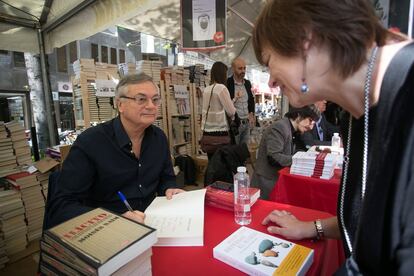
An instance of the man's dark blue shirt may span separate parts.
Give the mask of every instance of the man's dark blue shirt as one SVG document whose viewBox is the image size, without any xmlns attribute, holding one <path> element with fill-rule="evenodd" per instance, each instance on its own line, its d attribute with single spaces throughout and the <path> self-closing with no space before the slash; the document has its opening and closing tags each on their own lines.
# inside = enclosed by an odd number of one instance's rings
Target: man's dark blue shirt
<svg viewBox="0 0 414 276">
<path fill-rule="evenodd" d="M 145 131 L 141 147 L 140 157 L 136 158 L 132 151 L 132 144 L 120 121 L 119 117 L 86 130 L 76 139 L 64 164 L 52 196 L 48 209 L 49 227 L 57 224 L 98 207 L 102 207 L 118 213 L 123 213 L 127 211 L 126 207 L 117 195 L 117 191 L 121 191 L 125 196 L 134 210 L 144 211 L 157 194 L 163 196 L 168 188 L 176 188 L 176 184 L 167 139 L 162 130 L 154 126 L 149 126 Z"/>
</svg>

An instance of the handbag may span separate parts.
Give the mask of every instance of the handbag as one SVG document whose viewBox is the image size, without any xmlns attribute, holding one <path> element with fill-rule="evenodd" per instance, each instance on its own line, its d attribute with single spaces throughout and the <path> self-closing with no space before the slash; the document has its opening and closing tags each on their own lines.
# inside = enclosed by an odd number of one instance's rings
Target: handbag
<svg viewBox="0 0 414 276">
<path fill-rule="evenodd" d="M 202 150 L 208 154 L 212 154 L 219 148 L 223 146 L 228 145 L 230 144 L 231 140 L 229 135 L 224 135 L 218 136 L 216 135 L 203 132 L 203 134 L 200 140 L 200 146 Z"/>
<path fill-rule="evenodd" d="M 200 144 L 201 149 L 208 154 L 212 154 L 219 148 L 223 146 L 227 145 L 231 143 L 231 139 L 229 135 L 228 134 L 220 135 L 219 135 L 212 133 L 205 132 L 205 127 L 207 120 L 210 107 L 213 90 L 215 86 L 215 83 L 212 88 L 208 106 L 206 114 L 206 117 L 202 136 L 199 142 Z"/>
</svg>

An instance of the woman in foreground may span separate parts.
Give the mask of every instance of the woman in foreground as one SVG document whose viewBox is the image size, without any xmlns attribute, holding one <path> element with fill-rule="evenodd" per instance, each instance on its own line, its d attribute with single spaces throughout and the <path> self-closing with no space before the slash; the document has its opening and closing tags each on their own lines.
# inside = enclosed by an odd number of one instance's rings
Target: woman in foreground
<svg viewBox="0 0 414 276">
<path fill-rule="evenodd" d="M 267 3 L 257 21 L 253 35 L 253 42 L 257 59 L 270 70 L 269 86 L 279 86 L 288 99 L 291 105 L 299 107 L 323 100 L 334 102 L 350 113 L 348 137 L 345 141 L 345 159 L 339 196 L 337 217 L 307 222 L 298 220 L 286 211 L 274 210 L 262 222 L 269 225 L 268 231 L 291 239 L 316 238 L 342 238 L 348 259 L 339 272 L 349 275 L 364 274 L 410 274 L 414 269 L 414 185 L 414 109 L 411 105 L 414 101 L 414 46 L 411 40 L 404 40 L 383 28 L 368 0 L 274 0 Z"/>
</svg>

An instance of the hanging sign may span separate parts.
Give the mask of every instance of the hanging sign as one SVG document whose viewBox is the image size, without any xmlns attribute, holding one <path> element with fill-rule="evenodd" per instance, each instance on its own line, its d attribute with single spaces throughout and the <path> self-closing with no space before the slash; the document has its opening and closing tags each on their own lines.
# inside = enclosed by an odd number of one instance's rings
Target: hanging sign
<svg viewBox="0 0 414 276">
<path fill-rule="evenodd" d="M 187 50 L 213 50 L 227 47 L 226 46 L 226 27 L 226 0 L 181 0 L 181 33 L 182 49 Z"/>
<path fill-rule="evenodd" d="M 117 85 L 114 81 L 110 80 L 105 80 L 97 79 L 96 82 L 96 96 L 103 97 L 113 97 L 115 96 L 115 92 L 116 86 Z"/>
<path fill-rule="evenodd" d="M 58 91 L 61 92 L 73 92 L 72 84 L 69 82 L 58 82 Z"/>
</svg>

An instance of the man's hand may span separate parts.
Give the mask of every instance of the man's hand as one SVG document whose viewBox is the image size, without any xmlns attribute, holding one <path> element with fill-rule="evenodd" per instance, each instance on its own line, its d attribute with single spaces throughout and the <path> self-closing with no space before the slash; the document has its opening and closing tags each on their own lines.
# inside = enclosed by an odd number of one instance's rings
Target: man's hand
<svg viewBox="0 0 414 276">
<path fill-rule="evenodd" d="M 173 196 L 174 195 L 180 193 L 185 192 L 185 191 L 181 189 L 177 189 L 172 188 L 168 189 L 167 189 L 165 193 L 167 199 L 171 199 Z"/>
<path fill-rule="evenodd" d="M 313 222 L 305 221 L 301 221 L 297 219 L 294 215 L 289 212 L 284 210 L 280 211 L 279 210 L 275 210 L 268 214 L 265 218 L 262 223 L 263 225 L 267 225 L 270 223 L 275 224 L 267 228 L 268 232 L 275 234 L 281 235 L 289 239 L 298 240 L 308 238 L 312 238 L 316 236 L 316 231 Z"/>
<path fill-rule="evenodd" d="M 132 211 L 134 212 L 128 211 L 122 214 L 125 217 L 140 223 L 144 223 L 145 215 L 144 213 L 137 210 Z"/>
<path fill-rule="evenodd" d="M 254 114 L 255 113 L 249 113 L 249 122 L 250 128 L 254 128 L 256 124 L 256 118 Z"/>
</svg>

